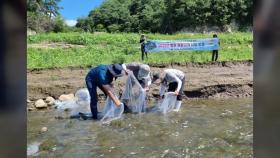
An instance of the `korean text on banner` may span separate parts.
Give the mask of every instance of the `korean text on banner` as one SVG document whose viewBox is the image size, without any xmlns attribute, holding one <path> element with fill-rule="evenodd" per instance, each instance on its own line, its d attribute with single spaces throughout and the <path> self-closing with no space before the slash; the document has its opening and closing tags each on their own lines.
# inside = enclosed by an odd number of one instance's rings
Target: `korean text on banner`
<svg viewBox="0 0 280 158">
<path fill-rule="evenodd" d="M 219 48 L 219 39 L 217 38 L 213 38 L 209 39 L 197 39 L 179 40 L 169 40 L 171 41 L 163 40 L 157 40 L 147 41 L 147 43 L 145 43 L 145 48 L 146 52 L 151 52 L 170 51 L 186 51 L 190 50 L 197 51 L 205 51 L 218 50 Z"/>
</svg>

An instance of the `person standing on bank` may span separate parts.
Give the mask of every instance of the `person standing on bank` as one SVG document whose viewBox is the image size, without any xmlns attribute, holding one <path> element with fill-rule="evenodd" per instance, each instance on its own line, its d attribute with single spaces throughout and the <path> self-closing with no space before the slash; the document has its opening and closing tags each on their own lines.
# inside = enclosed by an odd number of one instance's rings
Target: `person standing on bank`
<svg viewBox="0 0 280 158">
<path fill-rule="evenodd" d="M 163 100 L 164 96 L 165 91 L 166 93 L 166 88 L 168 92 L 174 92 L 177 96 L 177 100 L 176 102 L 174 111 L 179 111 L 182 102 L 182 98 L 184 87 L 185 79 L 185 75 L 182 71 L 175 69 L 167 69 L 163 71 L 164 72 L 154 74 L 153 76 L 152 83 L 159 84 L 160 84 L 160 96 Z"/>
<path fill-rule="evenodd" d="M 217 61 L 218 57 L 218 50 L 213 50 L 212 53 L 212 61 Z M 218 40 L 218 37 L 216 33 L 215 35 L 214 33 L 213 38 L 217 38 Z M 220 42 L 217 43 L 220 45 Z"/>
<path fill-rule="evenodd" d="M 112 99 L 114 103 L 117 107 L 121 107 L 122 104 L 120 100 L 115 96 L 113 92 L 114 88 L 112 83 L 114 78 L 121 77 L 125 75 L 125 72 L 122 64 L 113 64 L 109 65 L 99 65 L 96 67 L 90 70 L 88 74 L 86 76 L 85 81 L 91 98 L 90 103 L 90 107 L 93 119 L 98 119 L 98 111 L 97 106 L 98 100 L 97 91 L 97 87 L 102 90 L 106 97 L 107 97 L 107 95 Z"/>
<path fill-rule="evenodd" d="M 141 34 L 140 41 L 139 43 L 141 44 L 141 48 L 142 58 L 142 62 L 144 59 L 144 55 L 146 55 L 146 59 L 148 59 L 147 52 L 145 50 L 145 45 L 146 39 L 144 35 L 145 34 Z"/>
</svg>

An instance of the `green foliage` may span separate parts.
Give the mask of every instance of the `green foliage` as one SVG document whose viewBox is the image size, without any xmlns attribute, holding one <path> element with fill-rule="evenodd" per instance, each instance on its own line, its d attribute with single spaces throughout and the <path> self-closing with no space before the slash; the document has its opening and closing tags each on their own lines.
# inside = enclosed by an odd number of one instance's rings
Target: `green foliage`
<svg viewBox="0 0 280 158">
<path fill-rule="evenodd" d="M 229 25 L 233 22 L 236 22 L 241 30 L 249 26 L 252 26 L 252 8 L 253 4 L 251 0 L 106 0 L 101 6 L 92 10 L 87 18 L 92 22 L 88 24 L 93 28 L 97 28 L 97 26 L 101 25 L 109 32 L 115 32 L 116 29 L 122 32 L 143 32 L 174 33 L 184 29 L 185 28 L 189 28 L 214 26 L 218 26 L 221 30 L 225 30 L 225 26 Z M 81 27 L 83 25 L 77 25 L 77 27 Z M 94 29 L 91 30 L 93 33 Z"/>
<path fill-rule="evenodd" d="M 66 25 L 63 18 L 61 16 L 57 16 L 56 18 L 55 16 L 54 22 L 53 31 L 57 33 L 58 32 L 64 32 L 66 28 Z"/>
<path fill-rule="evenodd" d="M 96 27 L 96 31 L 101 32 L 105 32 L 106 30 L 102 24 L 98 24 Z"/>
<path fill-rule="evenodd" d="M 61 9 L 62 8 L 58 6 L 58 3 L 62 0 L 27 0 L 27 11 L 30 12 L 37 14 L 42 14 L 50 17 L 53 16 L 58 16 L 59 14 L 59 9 Z"/>
<path fill-rule="evenodd" d="M 47 33 L 28 36 L 27 40 L 28 46 L 27 53 L 28 69 L 39 68 L 52 68 L 57 67 L 80 66 L 87 66 L 103 64 L 130 62 L 141 62 L 141 54 L 139 42 L 139 34 L 131 33 L 102 33 L 98 32 L 93 34 L 87 33 L 71 32 L 73 33 Z M 237 32 L 232 34 L 228 33 L 222 33 L 218 35 L 221 43 L 219 54 L 219 61 L 242 60 L 253 60 L 252 47 L 252 42 L 253 40 L 252 33 L 245 33 Z M 144 62 L 150 64 L 158 64 L 175 62 L 179 63 L 190 62 L 206 62 L 211 60 L 211 52 L 183 51 L 176 52 L 148 53 L 149 59 Z M 199 34 L 201 33 L 191 34 L 182 33 L 171 35 L 161 34 L 146 34 L 147 39 L 152 40 L 158 39 L 159 40 L 193 39 L 200 38 L 207 38 L 212 37 L 212 34 Z M 70 48 L 64 49 L 66 48 L 33 48 L 29 45 L 36 43 L 44 43 L 46 42 L 62 42 L 64 43 L 84 45 L 84 47 Z"/>
<path fill-rule="evenodd" d="M 119 32 L 119 30 L 120 26 L 116 24 L 111 24 L 113 25 L 109 25 L 108 28 L 108 32 Z"/>
<path fill-rule="evenodd" d="M 90 19 L 92 18 L 79 18 L 77 21 L 76 27 L 81 29 L 85 31 L 86 32 L 92 32 L 94 31 L 93 24 L 94 26 L 93 20 Z"/>
<path fill-rule="evenodd" d="M 53 29 L 53 27 L 51 19 L 50 19 L 45 15 L 41 14 L 37 14 L 33 12 L 27 12 L 27 26 L 28 28 L 37 32 L 46 32 Z"/>
<path fill-rule="evenodd" d="M 39 32 L 63 32 L 66 28 L 63 18 L 59 16 L 59 9 L 62 9 L 57 5 L 61 1 L 59 0 L 28 0 L 27 3 L 27 28 L 34 31 Z"/>
</svg>

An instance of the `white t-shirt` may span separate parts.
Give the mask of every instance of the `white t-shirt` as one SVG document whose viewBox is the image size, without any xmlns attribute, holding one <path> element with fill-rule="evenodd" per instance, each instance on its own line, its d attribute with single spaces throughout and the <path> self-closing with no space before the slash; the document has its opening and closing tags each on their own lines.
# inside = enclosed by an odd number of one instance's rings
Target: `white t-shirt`
<svg viewBox="0 0 280 158">
<path fill-rule="evenodd" d="M 182 71 L 175 69 L 168 69 L 164 70 L 163 78 L 163 82 L 161 83 L 160 90 L 160 96 L 164 95 L 166 89 L 169 83 L 175 82 L 179 83 L 178 84 L 176 91 L 179 91 L 181 89 L 182 83 L 183 78 L 184 80 L 185 75 Z"/>
</svg>

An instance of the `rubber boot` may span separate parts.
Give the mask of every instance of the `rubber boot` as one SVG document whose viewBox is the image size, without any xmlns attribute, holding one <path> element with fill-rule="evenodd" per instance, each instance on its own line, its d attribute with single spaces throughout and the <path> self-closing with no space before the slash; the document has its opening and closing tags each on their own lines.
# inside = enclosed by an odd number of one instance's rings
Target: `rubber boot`
<svg viewBox="0 0 280 158">
<path fill-rule="evenodd" d="M 172 110 L 178 112 L 181 106 L 182 101 L 176 101 L 174 110 Z"/>
<path fill-rule="evenodd" d="M 123 102 L 124 106 L 124 113 L 132 113 L 131 109 L 129 109 L 127 105 L 124 103 Z"/>
<path fill-rule="evenodd" d="M 84 120 L 86 120 L 97 119 L 96 117 L 95 119 L 91 113 L 85 113 L 79 112 L 80 117 Z"/>
</svg>

